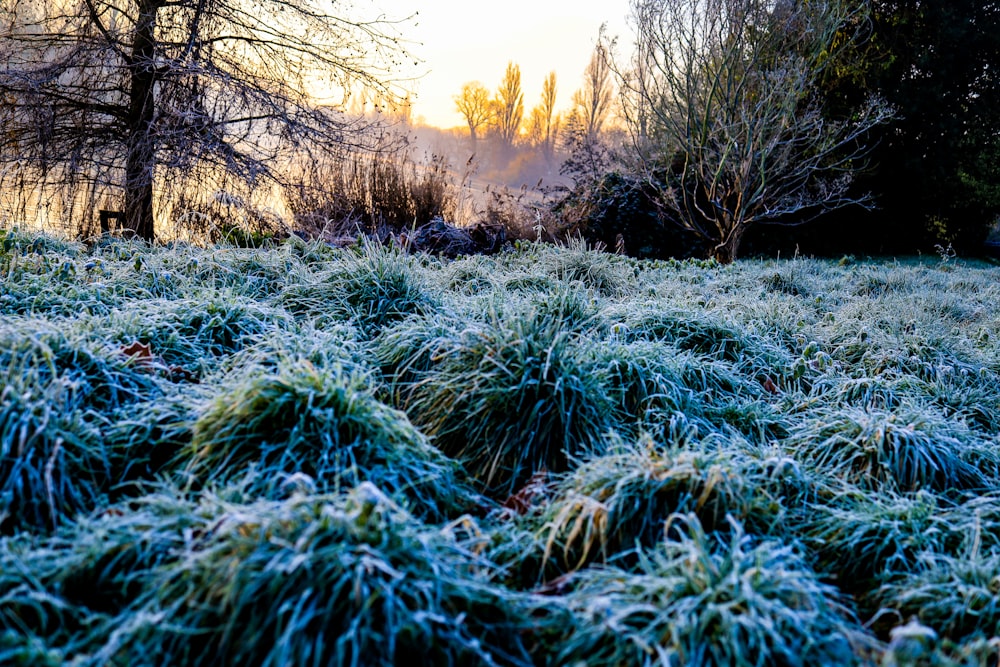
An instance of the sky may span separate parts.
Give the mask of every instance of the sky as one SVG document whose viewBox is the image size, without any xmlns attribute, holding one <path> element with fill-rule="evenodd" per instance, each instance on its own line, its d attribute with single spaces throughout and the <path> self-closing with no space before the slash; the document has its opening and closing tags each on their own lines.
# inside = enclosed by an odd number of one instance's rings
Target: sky
<svg viewBox="0 0 1000 667">
<path fill-rule="evenodd" d="M 411 23 L 400 26 L 401 34 L 411 42 L 407 47 L 412 55 L 422 60 L 415 72 L 424 74 L 411 85 L 416 95 L 412 114 L 415 121 L 444 128 L 465 126 L 464 118 L 455 110 L 453 98 L 467 81 L 479 81 L 492 91 L 497 89 L 509 60 L 520 66 L 526 113 L 539 102 L 545 75 L 554 70 L 557 75 L 557 109 L 568 108 L 573 91 L 581 87 L 583 74 L 592 53 L 601 25 L 607 22 L 610 35 L 620 35 L 623 46 L 631 43 L 626 22 L 630 0 L 498 0 L 483 2 L 472 0 L 370 0 L 371 5 L 391 19 L 415 15 Z"/>
</svg>

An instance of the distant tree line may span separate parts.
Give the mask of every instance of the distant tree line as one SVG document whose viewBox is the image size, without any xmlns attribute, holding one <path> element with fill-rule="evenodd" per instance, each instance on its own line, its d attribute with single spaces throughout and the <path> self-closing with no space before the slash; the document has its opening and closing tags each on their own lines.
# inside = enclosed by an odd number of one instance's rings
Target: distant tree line
<svg viewBox="0 0 1000 667">
<path fill-rule="evenodd" d="M 638 256 L 710 256 L 725 262 L 750 253 L 913 253 L 946 246 L 963 255 L 981 251 L 1000 210 L 1000 0 L 953 0 L 944 4 L 909 0 L 632 0 L 630 11 L 635 34 L 627 53 L 603 34 L 566 111 L 557 109 L 557 75 L 547 75 L 536 105 L 526 101 L 519 66 L 511 61 L 495 90 L 471 81 L 453 99 L 467 123 L 470 153 L 498 179 L 547 180 L 550 186 L 549 234 L 577 235 Z M 387 126 L 408 127 L 409 100 L 391 78 L 403 55 L 396 22 L 365 21 L 331 12 L 326 0 L 261 1 L 252 13 L 233 0 L 41 0 L 31 3 L 0 0 L 0 203 L 16 217 L 34 210 L 85 221 L 80 233 L 93 232 L 99 210 L 111 210 L 130 232 L 152 241 L 165 218 L 267 196 L 283 196 L 295 216 L 323 228 L 337 210 L 356 217 L 363 208 L 370 229 L 415 210 L 446 211 L 442 187 L 450 171 L 438 158 L 422 171 L 391 160 L 403 140 Z M 388 191 L 396 205 L 390 216 L 376 199 Z M 337 103 L 317 101 L 320 89 L 339 96 Z"/>
<path fill-rule="evenodd" d="M 466 82 L 454 97 L 455 107 L 466 122 L 469 134 L 469 150 L 476 158 L 480 166 L 486 166 L 488 174 L 500 180 L 519 178 L 530 180 L 531 175 L 543 175 L 543 182 L 558 174 L 562 162 L 569 157 L 581 142 L 610 142 L 609 121 L 615 116 L 614 109 L 617 100 L 606 48 L 600 44 L 595 47 L 582 78 L 582 85 L 572 93 L 570 107 L 564 110 L 557 109 L 557 74 L 552 70 L 544 80 L 538 103 L 526 112 L 520 67 L 513 61 L 509 63 L 496 90 L 492 91 L 479 81 Z"/>
</svg>

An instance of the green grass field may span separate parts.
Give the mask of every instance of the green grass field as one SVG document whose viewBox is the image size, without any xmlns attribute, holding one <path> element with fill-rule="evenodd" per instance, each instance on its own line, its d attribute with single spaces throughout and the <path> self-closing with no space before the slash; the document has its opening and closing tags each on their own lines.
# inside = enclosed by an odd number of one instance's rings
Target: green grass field
<svg viewBox="0 0 1000 667">
<path fill-rule="evenodd" d="M 746 261 L 725 267 L 705 262 L 641 262 L 584 248 L 524 244 L 500 255 L 448 261 L 373 245 L 339 249 L 294 239 L 266 249 L 159 247 L 108 239 L 89 247 L 7 229 L 0 241 L 0 664 L 29 665 L 857 665 L 998 665 L 1000 635 L 1000 268 L 952 259 Z"/>
</svg>

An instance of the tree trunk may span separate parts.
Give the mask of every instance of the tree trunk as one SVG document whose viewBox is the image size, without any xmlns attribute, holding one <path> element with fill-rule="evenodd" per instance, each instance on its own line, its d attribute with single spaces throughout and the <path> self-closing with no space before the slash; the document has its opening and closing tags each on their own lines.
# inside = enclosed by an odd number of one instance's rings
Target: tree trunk
<svg viewBox="0 0 1000 667">
<path fill-rule="evenodd" d="M 125 181 L 125 225 L 139 237 L 148 241 L 154 240 L 153 195 L 153 178 L 155 163 L 155 149 L 152 131 L 155 109 L 156 58 L 155 49 L 157 12 L 161 0 L 138 0 L 140 12 L 136 26 L 132 52 L 129 64 L 130 81 L 128 114 L 126 118 L 127 150 Z"/>
<path fill-rule="evenodd" d="M 471 150 L 474 155 L 477 151 L 477 147 L 478 141 L 477 128 L 470 123 L 469 125 L 470 129 L 471 145 Z"/>
<path fill-rule="evenodd" d="M 723 241 L 718 244 L 713 248 L 712 257 L 717 260 L 720 264 L 729 264 L 736 260 L 743 235 L 746 227 L 745 225 L 737 224 L 732 229 Z"/>
</svg>

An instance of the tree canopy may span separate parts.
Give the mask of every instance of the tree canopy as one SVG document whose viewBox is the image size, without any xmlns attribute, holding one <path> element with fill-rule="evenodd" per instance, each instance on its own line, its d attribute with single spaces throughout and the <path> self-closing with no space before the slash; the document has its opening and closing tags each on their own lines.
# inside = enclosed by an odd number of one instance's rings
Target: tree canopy
<svg viewBox="0 0 1000 667">
<path fill-rule="evenodd" d="M 880 194 L 881 219 L 894 228 L 905 224 L 927 242 L 953 242 L 964 250 L 975 250 L 1000 212 L 1000 50 L 1000 3 L 980 0 L 951 0 L 947 3 L 910 0 L 870 0 L 873 48 L 861 74 L 849 84 L 879 91 L 897 110 L 897 118 L 877 135 L 878 146 L 874 156 L 875 171 L 865 184 Z"/>
</svg>

